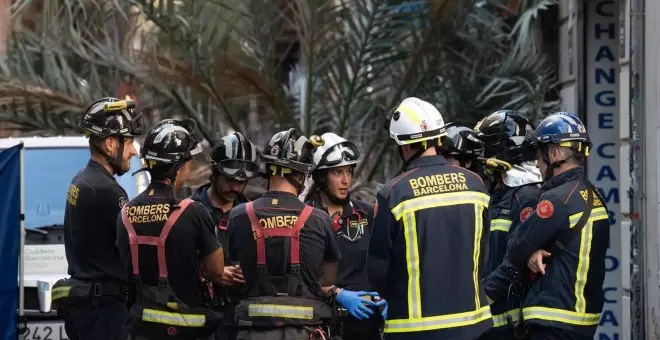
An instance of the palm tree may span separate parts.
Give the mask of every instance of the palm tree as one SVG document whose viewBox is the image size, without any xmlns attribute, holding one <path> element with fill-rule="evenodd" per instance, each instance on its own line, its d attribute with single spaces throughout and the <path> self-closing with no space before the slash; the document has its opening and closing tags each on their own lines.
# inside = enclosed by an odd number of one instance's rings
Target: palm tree
<svg viewBox="0 0 660 340">
<path fill-rule="evenodd" d="M 556 57 L 547 48 L 556 38 L 556 27 L 546 24 L 556 17 L 556 0 L 481 1 L 459 0 L 398 1 L 386 0 L 207 0 L 203 1 L 141 0 L 126 2 L 95 0 L 63 0 L 35 1 L 23 0 L 13 4 L 13 31 L 4 61 L 0 65 L 0 120 L 12 122 L 24 133 L 67 133 L 92 97 L 116 93 L 120 83 L 134 90 L 140 107 L 151 117 L 190 116 L 198 120 L 210 142 L 232 130 L 240 130 L 261 145 L 277 130 L 294 127 L 308 135 L 332 131 L 358 143 L 365 157 L 356 172 L 355 188 L 365 198 L 372 198 L 376 189 L 399 170 L 400 160 L 383 130 L 386 113 L 406 96 L 416 96 L 436 104 L 447 120 L 471 124 L 492 110 L 506 108 L 527 111 L 534 117 L 557 106 Z"/>
</svg>

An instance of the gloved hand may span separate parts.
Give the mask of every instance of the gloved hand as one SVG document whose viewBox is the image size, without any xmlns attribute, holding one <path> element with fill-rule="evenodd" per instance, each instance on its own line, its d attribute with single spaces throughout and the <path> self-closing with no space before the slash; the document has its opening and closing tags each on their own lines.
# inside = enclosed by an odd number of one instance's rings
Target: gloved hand
<svg viewBox="0 0 660 340">
<path fill-rule="evenodd" d="M 383 320 L 386 320 L 387 318 L 388 308 L 388 304 L 386 300 L 381 298 L 378 296 L 377 296 L 373 299 L 376 301 L 375 305 L 380 309 Z"/>
<path fill-rule="evenodd" d="M 364 320 L 369 318 L 373 313 L 373 307 L 377 307 L 375 303 L 369 300 L 362 299 L 361 296 L 368 295 L 376 296 L 378 293 L 369 293 L 362 291 L 350 291 L 342 288 L 341 291 L 337 294 L 336 301 L 353 316 L 359 320 Z"/>
</svg>

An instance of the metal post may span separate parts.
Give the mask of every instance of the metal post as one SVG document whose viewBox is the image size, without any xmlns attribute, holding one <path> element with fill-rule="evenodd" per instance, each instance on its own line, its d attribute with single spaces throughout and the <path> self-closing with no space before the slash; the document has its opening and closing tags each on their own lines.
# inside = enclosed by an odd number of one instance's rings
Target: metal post
<svg viewBox="0 0 660 340">
<path fill-rule="evenodd" d="M 645 167 L 644 146 L 644 87 L 644 67 L 645 55 L 644 44 L 645 35 L 644 28 L 645 0 L 631 0 L 630 15 L 631 15 L 630 48 L 631 57 L 630 72 L 630 160 L 629 168 L 631 179 L 631 186 L 629 190 L 631 218 L 631 228 L 630 232 L 631 242 L 630 256 L 631 290 L 631 340 L 638 340 L 646 339 L 645 300 L 646 293 L 645 286 L 645 237 L 652 237 L 645 233 L 644 222 L 646 217 L 643 212 L 645 204 L 644 199 L 645 195 L 644 172 Z"/>
<path fill-rule="evenodd" d="M 22 142 L 19 156 L 20 160 L 20 170 L 19 174 L 20 178 L 20 228 L 19 269 L 19 316 L 24 316 L 24 261 L 25 233 L 24 192 L 24 165 L 25 149 Z"/>
</svg>

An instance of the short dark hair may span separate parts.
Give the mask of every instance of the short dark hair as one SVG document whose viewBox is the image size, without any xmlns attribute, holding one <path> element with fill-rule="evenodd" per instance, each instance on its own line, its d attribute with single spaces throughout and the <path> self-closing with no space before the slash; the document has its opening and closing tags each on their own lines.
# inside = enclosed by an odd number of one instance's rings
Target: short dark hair
<svg viewBox="0 0 660 340">
<path fill-rule="evenodd" d="M 175 178 L 177 174 L 179 168 L 179 164 L 169 164 L 157 162 L 154 166 L 150 167 L 148 170 L 151 176 L 151 181 L 163 181 L 167 179 L 171 180 Z"/>
</svg>

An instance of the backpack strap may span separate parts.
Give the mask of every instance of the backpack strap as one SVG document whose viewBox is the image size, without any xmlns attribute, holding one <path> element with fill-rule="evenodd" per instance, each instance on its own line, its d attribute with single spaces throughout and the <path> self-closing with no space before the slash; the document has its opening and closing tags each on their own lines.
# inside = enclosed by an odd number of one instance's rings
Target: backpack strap
<svg viewBox="0 0 660 340">
<path fill-rule="evenodd" d="M 255 211 L 253 202 L 246 203 L 246 211 L 256 238 L 257 254 L 257 269 L 264 278 L 267 276 L 266 267 L 266 252 L 265 237 L 286 237 L 290 238 L 290 255 L 291 273 L 300 274 L 300 233 L 306 222 L 313 211 L 313 207 L 306 205 L 305 206 L 292 228 L 275 228 L 263 229 Z"/>
<path fill-rule="evenodd" d="M 166 280 L 168 276 L 165 251 L 165 245 L 166 239 L 175 223 L 193 200 L 187 198 L 181 201 L 178 205 L 178 209 L 175 209 L 168 218 L 158 237 L 137 235 L 134 227 L 127 214 L 128 207 L 122 208 L 122 222 L 128 234 L 129 238 L 130 251 L 133 270 L 133 275 L 139 277 L 140 273 L 139 266 L 139 245 L 149 245 L 157 247 L 157 253 L 160 279 Z"/>
</svg>

